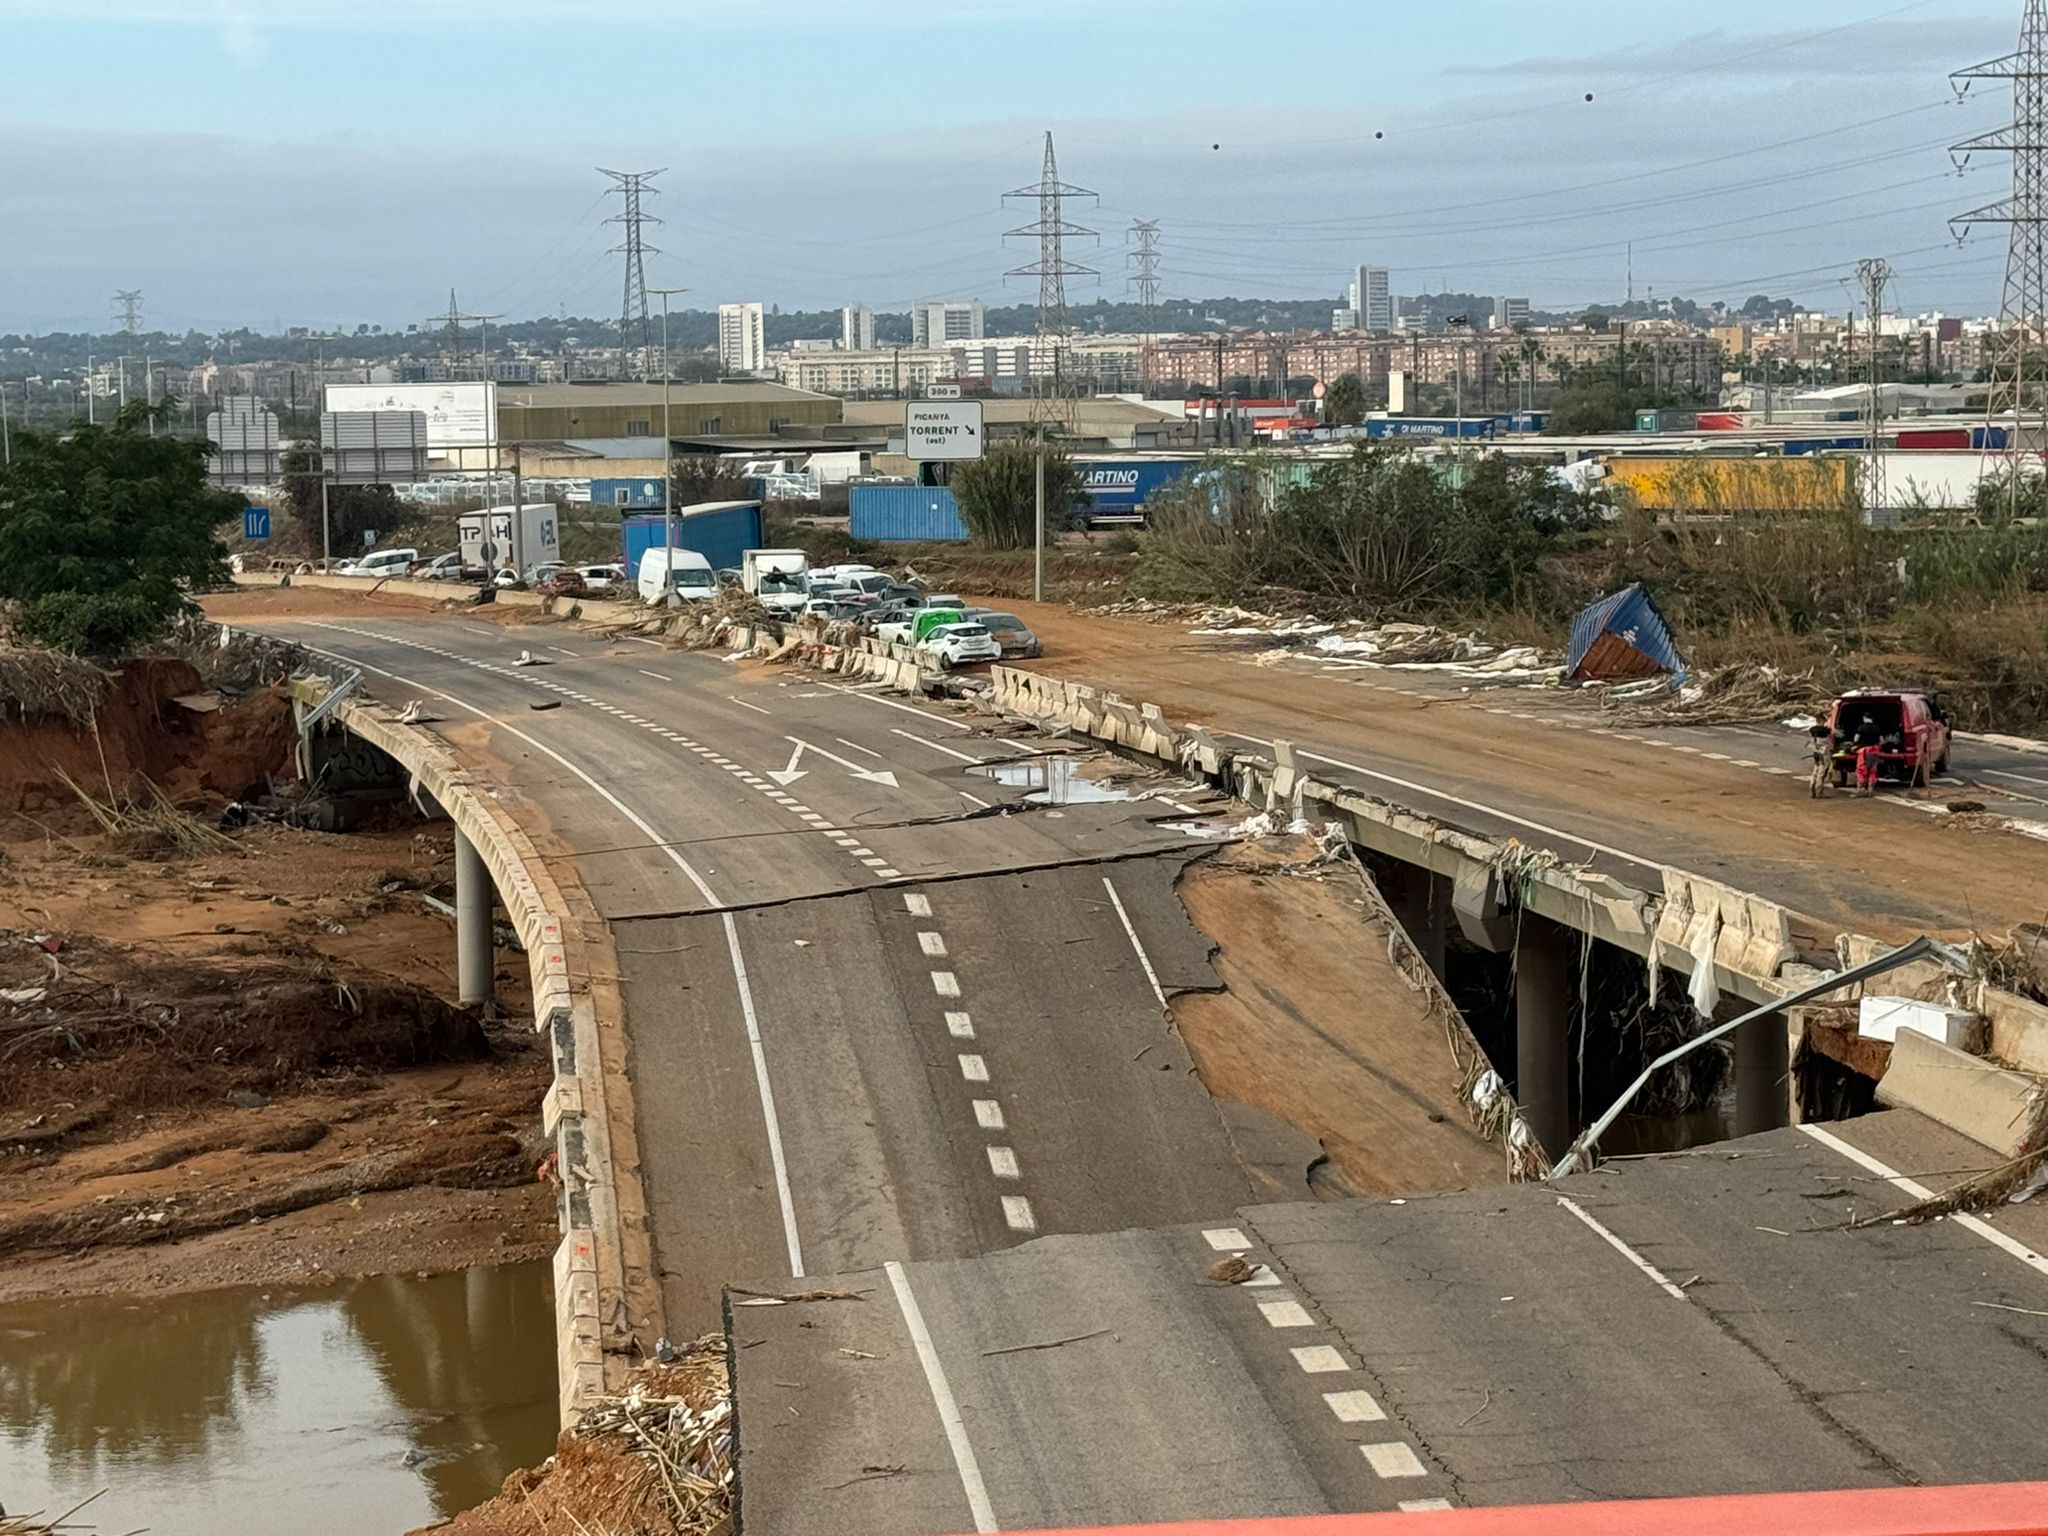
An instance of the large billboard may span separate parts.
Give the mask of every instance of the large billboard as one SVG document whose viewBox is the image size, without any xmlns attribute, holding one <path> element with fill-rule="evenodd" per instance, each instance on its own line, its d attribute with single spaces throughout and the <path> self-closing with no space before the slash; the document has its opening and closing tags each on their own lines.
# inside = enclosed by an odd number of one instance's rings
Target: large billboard
<svg viewBox="0 0 2048 1536">
<path fill-rule="evenodd" d="M 326 385 L 325 393 L 326 412 L 419 412 L 426 417 L 428 447 L 438 455 L 465 448 L 481 448 L 492 440 L 497 385 L 481 382 L 372 385 Z M 484 467 L 480 453 L 475 467 Z"/>
</svg>

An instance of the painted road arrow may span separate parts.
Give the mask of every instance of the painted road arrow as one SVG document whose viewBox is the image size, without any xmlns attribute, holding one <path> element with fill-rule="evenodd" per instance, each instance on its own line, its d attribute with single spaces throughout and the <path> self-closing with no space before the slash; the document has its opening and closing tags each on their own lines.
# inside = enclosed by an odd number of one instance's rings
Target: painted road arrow
<svg viewBox="0 0 2048 1536">
<path fill-rule="evenodd" d="M 868 770 L 855 763 L 799 738 L 791 736 L 784 738 L 793 743 L 794 750 L 784 770 L 768 772 L 767 777 L 785 787 L 806 775 L 807 771 L 798 766 L 805 752 L 812 752 L 847 769 L 855 778 L 893 788 L 900 787 L 893 772 L 885 770 Z"/>
</svg>

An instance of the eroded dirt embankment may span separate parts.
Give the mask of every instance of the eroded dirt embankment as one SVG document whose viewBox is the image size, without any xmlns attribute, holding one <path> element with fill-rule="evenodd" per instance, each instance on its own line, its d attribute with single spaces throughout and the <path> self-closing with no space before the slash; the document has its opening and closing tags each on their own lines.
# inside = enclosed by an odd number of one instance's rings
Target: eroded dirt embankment
<svg viewBox="0 0 2048 1536">
<path fill-rule="evenodd" d="M 452 926 L 424 899 L 452 882 L 449 829 L 394 812 L 381 829 L 341 837 L 271 823 L 220 830 L 221 809 L 289 775 L 290 710 L 275 688 L 213 698 L 186 662 L 129 663 L 108 685 L 89 723 L 13 709 L 0 722 L 0 1300 L 306 1280 L 540 1257 L 554 1242 L 553 1191 L 536 1177 L 545 1157 L 537 1111 L 549 1068 L 524 1019 L 492 1023 L 454 1004 Z M 155 808 L 143 824 L 108 830 L 80 792 Z M 506 1000 L 522 998 L 523 957 L 500 955 Z"/>
</svg>

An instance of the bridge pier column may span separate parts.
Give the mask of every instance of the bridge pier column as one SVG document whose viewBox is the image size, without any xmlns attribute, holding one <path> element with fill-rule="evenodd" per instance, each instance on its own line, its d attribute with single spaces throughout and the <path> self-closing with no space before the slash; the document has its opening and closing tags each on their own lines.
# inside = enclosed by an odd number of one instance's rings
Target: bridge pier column
<svg viewBox="0 0 2048 1536">
<path fill-rule="evenodd" d="M 1389 905 L 1421 957 L 1440 982 L 1445 979 L 1447 934 L 1452 920 L 1452 880 L 1421 866 L 1401 864 L 1384 886 Z"/>
<path fill-rule="evenodd" d="M 1569 1024 L 1572 995 L 1570 935 L 1560 925 L 1524 911 L 1516 943 L 1516 1100 L 1531 1132 L 1551 1159 L 1560 1156 L 1570 1143 L 1569 1065 Z"/>
<path fill-rule="evenodd" d="M 455 892 L 458 987 L 459 1001 L 465 1005 L 488 1004 L 492 999 L 495 962 L 492 921 L 494 890 L 491 874 L 478 848 L 459 828 L 455 833 Z"/>
<path fill-rule="evenodd" d="M 1782 1013 L 1770 1013 L 1744 1024 L 1735 1031 L 1736 1136 L 1749 1136 L 1790 1124 L 1790 1039 L 1787 1019 Z"/>
</svg>

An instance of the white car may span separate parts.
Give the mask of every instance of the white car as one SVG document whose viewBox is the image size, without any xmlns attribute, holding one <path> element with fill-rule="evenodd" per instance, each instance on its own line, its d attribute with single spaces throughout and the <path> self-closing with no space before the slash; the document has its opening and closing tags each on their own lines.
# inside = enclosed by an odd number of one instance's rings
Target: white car
<svg viewBox="0 0 2048 1536">
<path fill-rule="evenodd" d="M 934 655 L 943 669 L 969 663 L 1001 660 L 1001 647 L 984 625 L 964 622 L 938 626 L 916 647 L 921 651 Z"/>
<path fill-rule="evenodd" d="M 594 594 L 611 592 L 628 584 L 628 577 L 623 567 L 615 565 L 595 565 L 581 568 L 579 572 L 588 591 Z"/>
<path fill-rule="evenodd" d="M 336 574 L 344 576 L 365 576 L 388 577 L 406 575 L 419 556 L 417 549 L 397 549 L 370 553 L 340 567 Z"/>
</svg>

